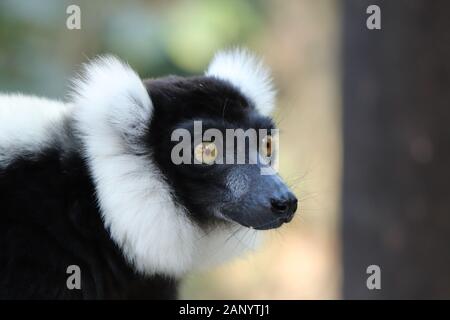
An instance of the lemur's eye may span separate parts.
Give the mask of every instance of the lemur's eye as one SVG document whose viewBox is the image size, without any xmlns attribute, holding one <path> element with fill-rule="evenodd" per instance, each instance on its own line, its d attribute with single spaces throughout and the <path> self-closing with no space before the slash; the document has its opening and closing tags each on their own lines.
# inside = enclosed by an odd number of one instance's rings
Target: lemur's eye
<svg viewBox="0 0 450 320">
<path fill-rule="evenodd" d="M 263 156 L 268 157 L 270 158 L 272 155 L 272 136 L 268 135 L 262 139 L 262 144 L 261 149 L 260 151 Z"/>
<path fill-rule="evenodd" d="M 218 153 L 216 145 L 212 142 L 202 142 L 195 147 L 194 151 L 194 155 L 197 161 L 198 161 L 205 164 L 212 164 L 217 157 Z"/>
</svg>

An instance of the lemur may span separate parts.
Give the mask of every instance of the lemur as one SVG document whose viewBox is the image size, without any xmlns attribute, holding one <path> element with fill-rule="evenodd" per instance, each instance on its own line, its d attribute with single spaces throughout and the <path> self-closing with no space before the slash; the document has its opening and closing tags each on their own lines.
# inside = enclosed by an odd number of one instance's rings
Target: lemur
<svg viewBox="0 0 450 320">
<path fill-rule="evenodd" d="M 130 66 L 113 56 L 103 56 L 90 61 L 75 79 L 67 102 L 17 94 L 0 94 L 0 299 L 176 299 L 178 283 L 186 273 L 218 264 L 255 247 L 264 230 L 276 228 L 291 220 L 297 208 L 297 200 L 278 174 L 261 174 L 261 168 L 266 165 L 257 152 L 246 143 L 249 150 L 246 159 L 257 159 L 243 163 L 212 163 L 201 159 L 217 155 L 214 141 L 197 140 L 184 156 L 201 160 L 194 163 L 173 163 L 173 148 L 179 141 L 173 139 L 173 132 L 179 128 L 193 135 L 195 122 L 201 122 L 203 130 L 212 129 L 224 134 L 230 129 L 264 129 L 270 133 L 257 139 L 272 153 L 279 152 L 269 138 L 275 125 L 270 116 L 275 104 L 275 90 L 270 72 L 261 60 L 246 50 L 237 49 L 218 52 L 203 75 L 187 77 L 172 76 L 142 80 Z M 76 265 L 81 272 L 81 288 L 67 288 L 67 267 Z M 231 154 L 239 152 L 234 145 Z"/>
</svg>

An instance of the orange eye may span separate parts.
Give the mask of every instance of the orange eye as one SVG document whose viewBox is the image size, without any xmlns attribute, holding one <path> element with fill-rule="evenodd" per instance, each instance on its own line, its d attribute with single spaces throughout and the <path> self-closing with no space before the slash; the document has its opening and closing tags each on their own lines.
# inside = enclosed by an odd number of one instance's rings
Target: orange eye
<svg viewBox="0 0 450 320">
<path fill-rule="evenodd" d="M 272 136 L 268 135 L 262 139 L 261 154 L 266 157 L 269 157 L 269 159 L 272 155 Z"/>
<path fill-rule="evenodd" d="M 211 142 L 202 142 L 195 147 L 194 151 L 194 155 L 197 161 L 201 163 L 208 164 L 212 164 L 217 157 L 218 153 L 217 148 L 215 144 Z"/>
</svg>

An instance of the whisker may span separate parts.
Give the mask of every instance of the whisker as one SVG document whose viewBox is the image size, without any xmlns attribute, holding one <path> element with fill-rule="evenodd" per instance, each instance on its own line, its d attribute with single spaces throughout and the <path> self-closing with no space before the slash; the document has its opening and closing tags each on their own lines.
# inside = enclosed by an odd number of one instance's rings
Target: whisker
<svg viewBox="0 0 450 320">
<path fill-rule="evenodd" d="M 223 106 L 222 115 L 222 121 L 224 125 L 225 123 L 225 111 L 227 106 L 228 100 L 228 98 L 226 98 Z"/>
</svg>

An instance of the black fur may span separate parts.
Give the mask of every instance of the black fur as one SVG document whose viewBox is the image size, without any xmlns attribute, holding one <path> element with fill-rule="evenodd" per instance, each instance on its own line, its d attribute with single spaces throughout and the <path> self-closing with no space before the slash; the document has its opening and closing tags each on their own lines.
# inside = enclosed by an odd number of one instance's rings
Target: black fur
<svg viewBox="0 0 450 320">
<path fill-rule="evenodd" d="M 100 299 L 149 298 L 170 299 L 176 297 L 176 280 L 159 277 L 145 278 L 135 273 L 124 259 L 120 251 L 111 240 L 103 225 L 96 204 L 93 186 L 84 162 L 78 154 L 65 155 L 60 149 L 47 149 L 32 161 L 25 158 L 18 159 L 0 173 L 0 299 Z M 68 265 L 79 265 L 81 270 L 81 290 L 68 290 L 66 284 L 66 279 L 70 276 L 66 272 Z"/>
<path fill-rule="evenodd" d="M 184 128 L 189 130 L 194 138 L 193 125 L 194 120 L 201 120 L 205 131 L 210 128 L 219 129 L 225 138 L 225 129 L 241 128 L 245 130 L 250 128 L 259 129 L 271 129 L 275 127 L 270 118 L 259 115 L 251 102 L 247 99 L 235 88 L 226 82 L 207 77 L 194 77 L 190 78 L 171 77 L 145 81 L 145 83 L 155 106 L 151 127 L 146 137 L 146 143 L 160 169 L 175 192 L 178 201 L 186 207 L 194 220 L 203 225 L 219 223 L 224 223 L 211 215 L 211 206 L 223 202 L 227 193 L 225 179 L 228 172 L 237 167 L 232 165 L 181 165 L 175 166 L 171 164 L 171 148 L 178 142 L 171 142 L 171 134 L 175 128 Z"/>
</svg>

